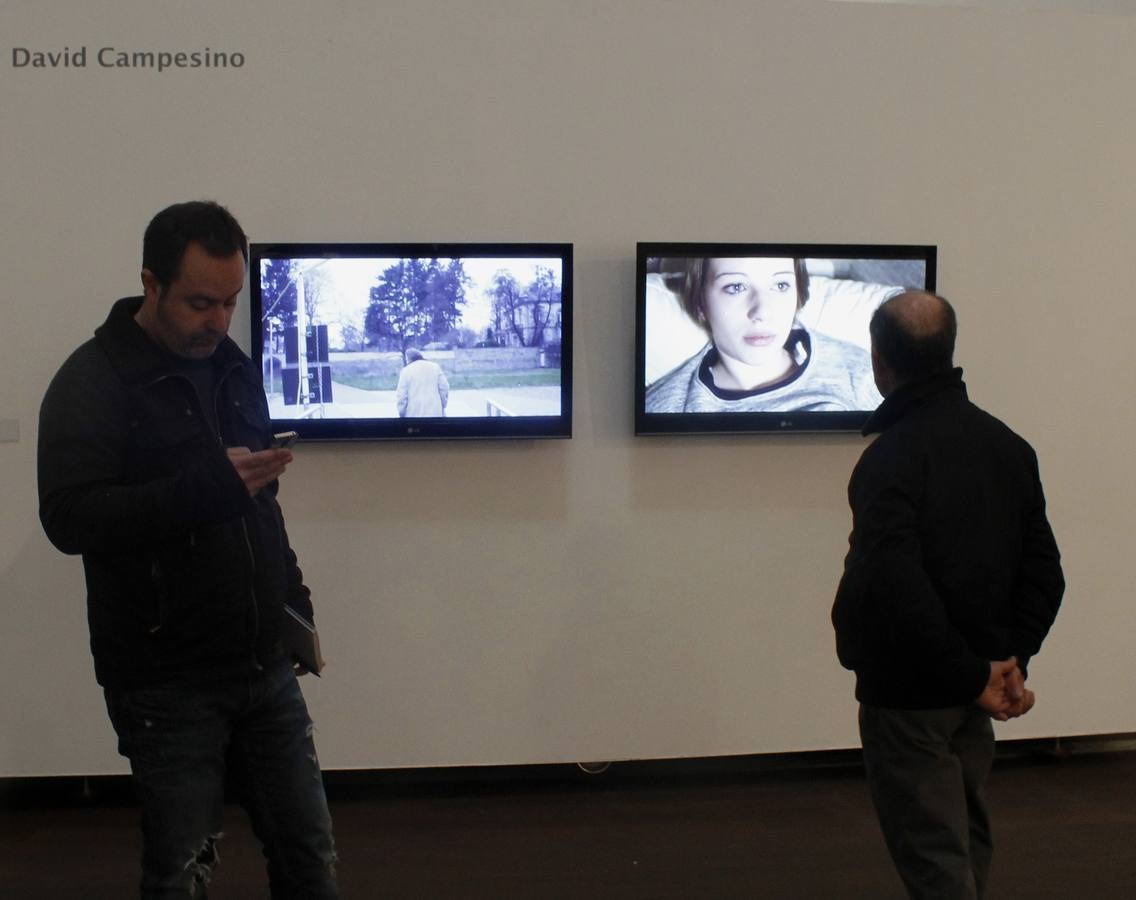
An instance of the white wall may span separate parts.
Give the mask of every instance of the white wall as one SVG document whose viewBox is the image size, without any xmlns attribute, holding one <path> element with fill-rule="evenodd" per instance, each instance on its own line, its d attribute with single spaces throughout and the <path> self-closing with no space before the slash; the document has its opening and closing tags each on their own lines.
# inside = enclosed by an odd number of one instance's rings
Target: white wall
<svg viewBox="0 0 1136 900">
<path fill-rule="evenodd" d="M 974 397 L 1035 442 L 1068 572 L 1067 604 L 1031 678 L 1041 700 L 1031 716 L 999 729 L 1007 737 L 1136 731 L 1136 688 L 1131 677 L 1133 488 L 1132 237 L 1136 18 L 1124 15 L 787 0 L 579 0 L 436 0 L 219 2 L 5 0 L 0 15 L 6 46 L 0 83 L 4 375 L 0 380 L 0 420 L 19 421 L 19 442 L 0 444 L 0 602 L 5 677 L 0 688 L 0 775 L 122 772 L 88 656 L 81 563 L 52 549 L 37 526 L 34 464 L 38 402 L 58 363 L 101 322 L 113 298 L 136 291 L 142 228 L 168 202 L 208 196 L 230 205 L 254 240 L 575 241 L 576 251 L 576 425 L 572 441 L 301 446 L 281 492 L 291 533 L 316 599 L 329 670 L 306 684 L 326 768 L 482 764 L 758 753 L 856 745 L 851 677 L 835 663 L 828 612 L 850 525 L 843 488 L 864 441 L 851 435 L 635 439 L 631 433 L 634 244 L 638 239 L 937 243 L 941 289 L 960 311 L 959 357 Z M 100 48 L 241 51 L 240 70 L 101 70 L 92 55 Z M 87 69 L 14 68 L 11 47 L 55 49 L 88 45 Z M 234 332 L 247 347 L 247 311 Z"/>
</svg>

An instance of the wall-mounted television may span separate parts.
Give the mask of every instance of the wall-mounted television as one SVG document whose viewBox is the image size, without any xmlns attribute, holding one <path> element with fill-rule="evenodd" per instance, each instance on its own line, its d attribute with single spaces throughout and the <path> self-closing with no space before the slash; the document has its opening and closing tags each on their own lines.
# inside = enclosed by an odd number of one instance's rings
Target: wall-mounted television
<svg viewBox="0 0 1136 900">
<path fill-rule="evenodd" d="M 520 243 L 276 243 L 250 246 L 250 288 L 253 355 L 259 365 L 275 431 L 293 430 L 308 440 L 490 438 L 570 438 L 572 399 L 572 245 Z"/>
<path fill-rule="evenodd" d="M 881 400 L 872 376 L 868 324 L 872 313 L 883 300 L 906 289 L 935 290 L 937 252 L 935 246 L 766 243 L 638 243 L 637 252 L 635 434 L 825 431 L 857 431 Z"/>
</svg>

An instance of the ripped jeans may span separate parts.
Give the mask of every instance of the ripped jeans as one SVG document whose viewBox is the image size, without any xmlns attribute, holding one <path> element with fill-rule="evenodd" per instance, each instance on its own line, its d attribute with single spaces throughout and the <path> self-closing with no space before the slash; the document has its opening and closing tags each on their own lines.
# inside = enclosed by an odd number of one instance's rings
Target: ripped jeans
<svg viewBox="0 0 1136 900">
<path fill-rule="evenodd" d="M 204 898 L 218 851 L 227 772 L 249 814 L 254 831 L 264 848 L 272 898 L 337 898 L 334 849 L 330 817 L 312 737 L 312 723 L 291 665 L 282 661 L 255 675 L 209 681 L 178 681 L 151 687 L 104 690 L 108 710 L 119 740 L 119 752 L 129 759 L 142 810 L 143 849 L 141 891 L 142 898 Z"/>
</svg>

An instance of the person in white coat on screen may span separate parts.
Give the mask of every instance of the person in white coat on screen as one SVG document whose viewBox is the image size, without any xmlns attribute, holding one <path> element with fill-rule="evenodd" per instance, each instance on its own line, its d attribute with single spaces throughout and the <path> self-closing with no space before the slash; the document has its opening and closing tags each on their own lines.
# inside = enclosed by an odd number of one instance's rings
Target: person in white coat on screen
<svg viewBox="0 0 1136 900">
<path fill-rule="evenodd" d="M 400 372 L 396 390 L 397 408 L 400 417 L 444 417 L 449 393 L 449 383 L 443 370 L 438 364 L 424 358 L 419 350 L 412 348 L 406 351 L 406 364 Z"/>
</svg>

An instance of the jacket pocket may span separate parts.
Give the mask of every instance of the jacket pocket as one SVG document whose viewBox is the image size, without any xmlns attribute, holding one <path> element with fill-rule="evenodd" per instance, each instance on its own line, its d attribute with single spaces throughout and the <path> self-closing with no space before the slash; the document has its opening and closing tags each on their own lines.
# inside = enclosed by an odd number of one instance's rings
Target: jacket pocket
<svg viewBox="0 0 1136 900">
<path fill-rule="evenodd" d="M 207 435 L 199 414 L 191 408 L 174 407 L 168 411 L 144 413 L 131 417 L 132 447 L 136 460 L 132 461 L 133 474 L 141 476 L 140 481 L 156 475 L 174 474 L 200 452 Z"/>
<path fill-rule="evenodd" d="M 232 431 L 232 445 L 246 446 L 254 451 L 267 448 L 271 424 L 263 407 L 262 401 L 242 390 L 234 389 L 228 401 L 229 419 Z"/>
</svg>

